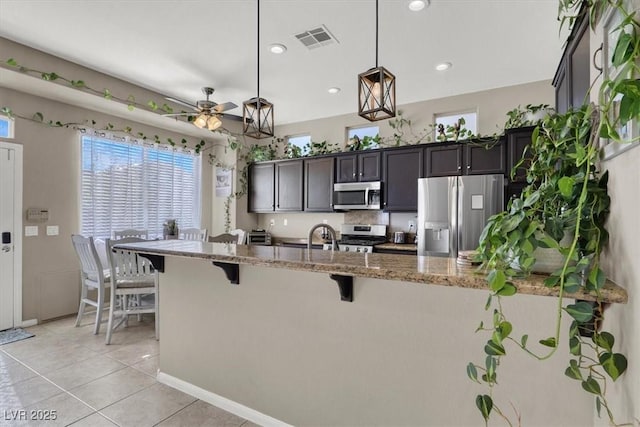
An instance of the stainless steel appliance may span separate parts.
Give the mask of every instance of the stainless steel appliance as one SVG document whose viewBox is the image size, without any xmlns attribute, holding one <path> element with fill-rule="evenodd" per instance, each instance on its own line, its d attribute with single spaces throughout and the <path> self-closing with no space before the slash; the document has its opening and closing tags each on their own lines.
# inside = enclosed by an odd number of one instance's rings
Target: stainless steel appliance
<svg viewBox="0 0 640 427">
<path fill-rule="evenodd" d="M 477 248 L 480 235 L 489 217 L 504 210 L 504 175 L 477 175 L 475 176 L 461 176 L 418 179 L 418 224 L 417 228 L 418 248 L 418 255 L 428 255 L 458 257 L 458 251 L 467 250 L 473 250 Z"/>
<path fill-rule="evenodd" d="M 333 202 L 335 210 L 379 210 L 381 207 L 382 193 L 381 195 L 382 187 L 381 182 L 378 181 L 374 182 L 334 183 Z"/>
<path fill-rule="evenodd" d="M 271 234 L 264 230 L 252 230 L 247 233 L 247 245 L 271 245 Z"/>
<path fill-rule="evenodd" d="M 374 245 L 386 242 L 386 225 L 343 224 L 341 227 L 341 237 L 338 243 L 339 251 L 351 252 L 372 253 Z M 323 245 L 323 249 L 327 250 L 331 249 L 331 244 L 327 243 Z"/>
</svg>

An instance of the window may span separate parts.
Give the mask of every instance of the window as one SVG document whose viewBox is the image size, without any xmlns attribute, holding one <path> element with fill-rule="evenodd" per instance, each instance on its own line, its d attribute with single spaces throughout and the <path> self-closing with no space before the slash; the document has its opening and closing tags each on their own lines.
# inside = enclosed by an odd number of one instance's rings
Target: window
<svg viewBox="0 0 640 427">
<path fill-rule="evenodd" d="M 434 120 L 436 125 L 435 127 L 436 131 L 435 140 L 438 140 L 438 128 L 441 123 L 446 131 L 447 127 L 455 126 L 461 118 L 464 119 L 465 124 L 461 127 L 474 135 L 477 134 L 477 112 L 473 111 L 462 111 L 464 112 L 448 113 L 443 113 L 435 114 Z M 465 139 L 467 135 L 461 135 L 461 139 Z M 450 139 L 450 135 L 447 135 L 447 139 Z"/>
<path fill-rule="evenodd" d="M 351 140 L 354 136 L 358 136 L 361 141 L 365 136 L 374 137 L 379 134 L 379 126 L 366 126 L 364 127 L 353 127 L 347 129 L 347 141 Z"/>
<path fill-rule="evenodd" d="M 0 116 L 0 137 L 5 138 L 13 138 L 13 128 L 14 123 L 13 119 L 11 119 L 5 116 Z"/>
<path fill-rule="evenodd" d="M 307 153 L 309 149 L 311 142 L 311 136 L 307 134 L 301 135 L 291 136 L 287 137 L 287 142 L 290 147 L 286 148 L 291 152 L 291 157 L 299 157 Z M 299 155 L 294 155 L 294 152 Z"/>
<path fill-rule="evenodd" d="M 186 151 L 125 138 L 90 136 L 82 136 L 81 171 L 81 234 L 104 238 L 111 237 L 114 230 L 133 228 L 149 230 L 149 238 L 162 236 L 164 222 L 169 219 L 176 219 L 179 228 L 200 227 L 200 157 Z"/>
</svg>

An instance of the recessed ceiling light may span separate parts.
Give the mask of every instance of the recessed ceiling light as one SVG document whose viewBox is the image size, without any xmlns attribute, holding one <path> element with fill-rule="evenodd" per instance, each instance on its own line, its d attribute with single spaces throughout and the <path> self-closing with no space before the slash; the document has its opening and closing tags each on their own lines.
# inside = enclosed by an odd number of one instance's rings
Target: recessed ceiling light
<svg viewBox="0 0 640 427">
<path fill-rule="evenodd" d="M 277 44 L 271 44 L 269 47 L 270 52 L 276 54 L 281 54 L 285 52 L 286 52 L 287 49 L 285 45 L 276 43 Z"/>
<path fill-rule="evenodd" d="M 336 94 L 342 90 L 338 87 L 332 87 L 328 89 L 328 92 L 331 94 Z"/>
<path fill-rule="evenodd" d="M 435 69 L 439 71 L 443 71 L 448 69 L 452 67 L 452 63 L 448 62 L 444 62 L 444 63 L 437 64 L 435 67 Z"/>
<path fill-rule="evenodd" d="M 408 6 L 411 11 L 419 11 L 423 9 L 430 4 L 430 0 L 412 0 L 411 2 L 410 0 Z"/>
</svg>

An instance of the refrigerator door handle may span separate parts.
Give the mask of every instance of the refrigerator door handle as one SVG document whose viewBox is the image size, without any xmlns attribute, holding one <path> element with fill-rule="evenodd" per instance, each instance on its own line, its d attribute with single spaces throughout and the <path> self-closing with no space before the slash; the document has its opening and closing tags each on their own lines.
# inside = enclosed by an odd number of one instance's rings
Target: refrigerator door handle
<svg viewBox="0 0 640 427">
<path fill-rule="evenodd" d="M 458 249 L 458 232 L 459 228 L 458 219 L 458 196 L 460 183 L 458 177 L 449 177 L 449 206 L 450 212 L 449 225 L 451 231 L 449 237 L 449 257 L 457 257 Z"/>
</svg>

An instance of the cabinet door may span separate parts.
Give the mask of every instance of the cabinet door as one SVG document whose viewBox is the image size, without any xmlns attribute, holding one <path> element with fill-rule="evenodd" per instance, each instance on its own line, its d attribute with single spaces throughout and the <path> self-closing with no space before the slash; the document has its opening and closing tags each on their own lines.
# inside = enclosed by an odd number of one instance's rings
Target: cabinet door
<svg viewBox="0 0 640 427">
<path fill-rule="evenodd" d="M 341 155 L 336 157 L 336 167 L 337 171 L 336 182 L 340 183 L 347 182 L 357 182 L 359 177 L 357 168 L 358 164 L 356 153 L 351 155 Z"/>
<path fill-rule="evenodd" d="M 276 193 L 275 191 L 276 200 L 275 211 L 302 211 L 303 205 L 303 160 L 288 161 L 275 163 L 275 183 Z"/>
<path fill-rule="evenodd" d="M 425 147 L 425 159 L 426 177 L 437 177 L 461 175 L 462 167 L 462 146 L 454 145 L 439 146 L 436 142 L 431 146 Z"/>
<path fill-rule="evenodd" d="M 383 206 L 385 211 L 407 212 L 417 212 L 418 179 L 422 176 L 423 162 L 423 148 L 406 149 L 389 151 L 383 151 L 383 169 L 384 185 L 383 192 L 384 204 Z"/>
<path fill-rule="evenodd" d="M 334 157 L 327 157 L 329 158 L 310 159 L 304 161 L 304 210 L 310 212 L 322 212 L 333 211 L 333 205 L 332 200 L 333 196 L 334 172 Z"/>
<path fill-rule="evenodd" d="M 274 209 L 274 163 L 267 163 L 265 164 L 253 164 L 250 168 L 248 185 L 249 193 L 248 208 L 249 212 L 272 212 Z"/>
<path fill-rule="evenodd" d="M 531 139 L 533 128 L 524 128 L 521 130 L 508 131 L 507 136 L 507 159 L 508 157 L 506 174 L 510 177 L 513 169 L 518 162 L 522 159 L 525 148 L 531 144 Z M 526 182 L 526 172 L 531 162 L 530 158 L 524 161 L 517 169 L 511 181 L 514 182 Z"/>
<path fill-rule="evenodd" d="M 472 175 L 495 174 L 504 174 L 506 158 L 504 140 L 494 143 L 482 144 L 470 143 L 466 144 L 465 149 L 466 175 Z"/>
<path fill-rule="evenodd" d="M 590 45 L 589 41 L 591 32 L 588 29 L 588 19 L 582 19 L 574 40 L 571 41 L 571 45 L 569 58 L 570 82 L 569 88 L 571 95 L 570 100 L 572 108 L 578 108 L 583 105 L 590 85 Z"/>
<path fill-rule="evenodd" d="M 380 156 L 380 152 L 373 152 L 371 153 L 364 153 L 358 154 L 358 161 L 359 181 L 378 181 L 381 179 Z"/>
</svg>

